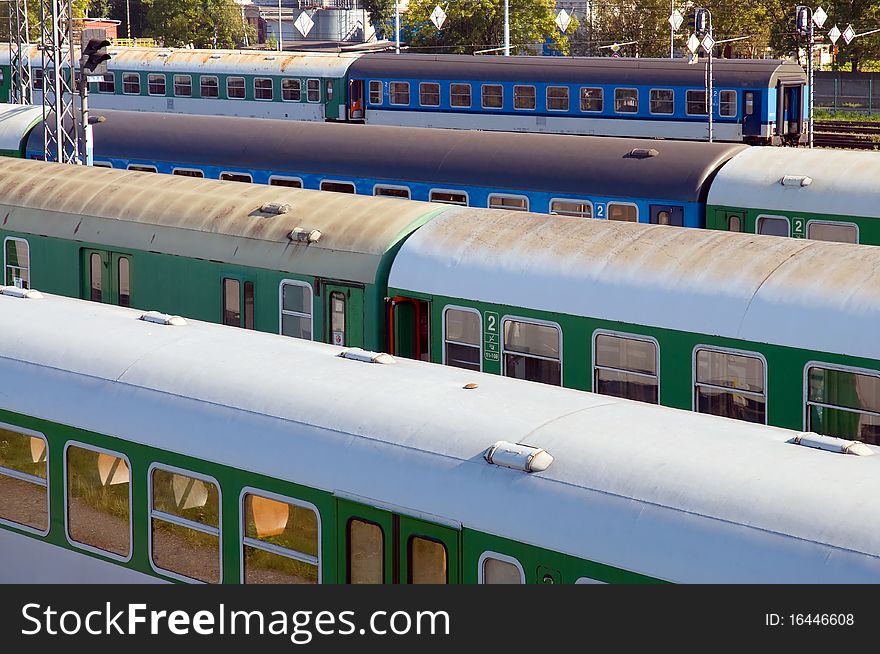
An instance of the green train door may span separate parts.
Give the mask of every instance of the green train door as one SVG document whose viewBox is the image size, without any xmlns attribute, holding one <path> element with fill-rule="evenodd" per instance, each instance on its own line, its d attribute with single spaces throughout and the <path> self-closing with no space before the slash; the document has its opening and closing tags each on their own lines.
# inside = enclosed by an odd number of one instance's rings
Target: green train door
<svg viewBox="0 0 880 654">
<path fill-rule="evenodd" d="M 338 579 L 339 583 L 362 584 L 447 584 L 460 583 L 460 533 L 459 529 L 345 500 L 338 500 Z"/>
<path fill-rule="evenodd" d="M 363 288 L 329 282 L 323 282 L 322 287 L 322 295 L 324 299 L 325 330 L 324 341 L 334 345 L 350 347 L 364 347 L 364 329 Z"/>
<path fill-rule="evenodd" d="M 221 323 L 228 326 L 238 327 L 248 329 L 254 329 L 255 301 L 255 287 L 253 281 L 230 276 L 223 276 L 221 282 L 221 297 L 222 301 L 221 314 Z"/>
<path fill-rule="evenodd" d="M 98 250 L 83 250 L 82 273 L 82 297 L 87 300 L 127 307 L 131 306 L 132 273 L 131 256 L 127 254 Z"/>
<path fill-rule="evenodd" d="M 428 301 L 400 296 L 387 299 L 386 309 L 388 314 L 389 343 L 388 348 L 390 354 L 397 356 L 425 361 L 430 361 L 430 305 Z"/>
</svg>

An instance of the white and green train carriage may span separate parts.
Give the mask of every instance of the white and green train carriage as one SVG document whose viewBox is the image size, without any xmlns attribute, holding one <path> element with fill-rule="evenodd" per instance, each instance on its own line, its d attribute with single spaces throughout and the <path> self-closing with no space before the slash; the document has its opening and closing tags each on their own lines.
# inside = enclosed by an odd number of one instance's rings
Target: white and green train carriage
<svg viewBox="0 0 880 654">
<path fill-rule="evenodd" d="M 401 583 L 880 582 L 880 504 L 852 500 L 880 494 L 880 450 L 863 444 L 691 413 L 365 352 L 4 287 L 0 294 L 0 378 L 7 380 L 0 398 L 0 549 L 3 553 L 2 580 L 23 582 L 174 581 L 218 583 Z"/>
</svg>

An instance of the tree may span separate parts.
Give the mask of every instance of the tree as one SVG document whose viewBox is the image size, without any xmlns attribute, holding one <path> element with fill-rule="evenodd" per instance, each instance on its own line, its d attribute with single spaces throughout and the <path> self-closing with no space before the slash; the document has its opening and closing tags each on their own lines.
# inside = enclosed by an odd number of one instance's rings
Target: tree
<svg viewBox="0 0 880 654">
<path fill-rule="evenodd" d="M 233 48 L 243 44 L 246 35 L 252 40 L 255 30 L 242 19 L 241 10 L 232 0 L 151 0 L 147 12 L 147 31 L 170 47 L 184 47 L 191 43 L 197 48 Z"/>
<path fill-rule="evenodd" d="M 504 25 L 504 0 L 450 0 L 445 7 L 447 17 L 440 31 L 429 19 L 439 0 L 411 0 L 408 10 L 402 20 L 408 33 L 407 43 L 413 48 L 431 52 L 472 53 L 476 50 L 494 48 L 503 45 Z M 556 9 L 554 0 L 509 0 L 511 53 L 528 53 L 531 46 L 542 45 L 549 39 L 551 47 L 564 54 L 569 52 L 568 37 L 559 31 L 555 23 Z M 576 29 L 575 20 L 569 29 Z"/>
<path fill-rule="evenodd" d="M 880 27 L 880 5 L 874 0 L 832 0 L 824 7 L 829 16 L 822 30 L 826 31 L 836 24 L 842 32 L 847 25 L 851 24 L 856 33 L 866 32 Z M 868 61 L 880 60 L 880 33 L 856 38 L 846 45 L 842 38 L 837 42 L 838 48 L 838 53 L 835 63 L 836 69 L 850 63 L 852 72 L 859 72 Z"/>
<path fill-rule="evenodd" d="M 384 37 L 393 39 L 393 29 L 395 6 L 395 0 L 363 0 L 363 7 L 369 13 L 371 22 L 378 34 Z"/>
</svg>

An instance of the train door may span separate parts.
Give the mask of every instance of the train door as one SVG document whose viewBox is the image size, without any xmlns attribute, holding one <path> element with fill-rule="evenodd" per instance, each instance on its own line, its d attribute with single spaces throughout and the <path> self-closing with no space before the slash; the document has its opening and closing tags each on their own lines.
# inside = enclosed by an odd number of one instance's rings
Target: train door
<svg viewBox="0 0 880 654">
<path fill-rule="evenodd" d="M 762 118 L 761 93 L 753 90 L 743 92 L 743 105 L 742 109 L 743 123 L 743 135 L 748 140 L 753 138 L 757 139 L 761 137 L 762 123 Z"/>
<path fill-rule="evenodd" d="M 386 306 L 389 337 L 388 351 L 393 355 L 425 361 L 430 361 L 430 303 L 426 301 L 407 297 L 398 296 L 387 300 Z"/>
<path fill-rule="evenodd" d="M 322 294 L 324 298 L 325 332 L 325 342 L 340 346 L 355 347 L 363 347 L 364 343 L 363 320 L 363 289 L 324 281 L 322 285 Z"/>
<path fill-rule="evenodd" d="M 796 139 L 802 133 L 802 108 L 801 99 L 803 86 L 799 85 L 788 85 L 780 83 L 777 92 L 777 134 L 785 141 Z"/>
<path fill-rule="evenodd" d="M 684 220 L 683 207 L 671 205 L 650 205 L 650 223 L 680 227 L 684 225 Z"/>
<path fill-rule="evenodd" d="M 125 307 L 131 306 L 131 256 L 127 254 L 98 250 L 83 250 L 82 258 L 81 293 L 83 298 L 91 301 L 112 304 Z"/>
<path fill-rule="evenodd" d="M 228 326 L 238 327 L 248 329 L 255 329 L 255 287 L 253 281 L 224 275 L 221 282 L 222 305 L 221 312 L 221 323 Z"/>
<path fill-rule="evenodd" d="M 349 116 L 351 120 L 364 120 L 364 103 L 363 80 L 351 80 L 349 87 L 349 91 L 350 107 Z"/>
<path fill-rule="evenodd" d="M 338 500 L 338 582 L 352 584 L 451 584 L 460 582 L 460 529 L 345 500 Z"/>
</svg>

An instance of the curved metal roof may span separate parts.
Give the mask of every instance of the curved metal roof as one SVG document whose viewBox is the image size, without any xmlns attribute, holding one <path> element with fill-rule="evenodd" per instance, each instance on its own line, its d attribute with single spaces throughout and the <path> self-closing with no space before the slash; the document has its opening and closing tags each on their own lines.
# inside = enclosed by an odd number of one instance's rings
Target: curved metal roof
<svg viewBox="0 0 880 654">
<path fill-rule="evenodd" d="M 0 103 L 0 150 L 12 151 L 20 149 L 24 140 L 35 125 L 42 123 L 42 106 L 20 105 Z M 40 139 L 42 139 L 42 132 L 40 131 Z"/>
<path fill-rule="evenodd" d="M 880 316 L 880 248 L 775 237 L 559 217 L 551 221 L 536 214 L 458 208 L 424 226 L 408 239 L 395 257 L 388 286 L 413 291 L 718 336 L 880 360 L 880 341 L 876 337 Z"/>
<path fill-rule="evenodd" d="M 102 156 L 262 170 L 296 172 L 405 181 L 531 191 L 628 197 L 659 198 L 693 202 L 705 200 L 706 182 L 723 163 L 747 146 L 736 144 L 717 144 L 620 138 L 391 127 L 228 117 L 110 111 L 100 111 L 108 119 L 94 127 L 96 155 Z M 659 155 L 642 159 L 626 156 L 634 149 L 654 148 Z M 33 146 L 41 150 L 40 134 L 34 134 Z"/>
<path fill-rule="evenodd" d="M 377 270 L 388 250 L 424 221 L 448 207 L 387 198 L 377 198 L 135 172 L 48 163 L 0 157 L 0 213 L 4 214 L 3 227 L 7 230 L 197 258 L 288 272 L 375 283 Z M 319 242 L 309 245 L 293 244 L 287 236 L 296 227 L 323 232 Z M 279 215 L 259 211 L 265 203 L 290 204 L 291 212 Z"/>
<path fill-rule="evenodd" d="M 504 57 L 488 56 L 369 53 L 363 55 L 350 66 L 349 75 L 354 78 L 386 78 L 425 79 L 584 84 L 594 83 L 613 84 L 704 86 L 705 65 L 690 65 L 686 59 L 619 58 L 605 57 L 532 57 L 526 56 Z M 762 59 L 716 59 L 712 61 L 716 89 L 725 86 L 759 88 L 773 88 L 779 80 L 806 82 L 806 75 L 803 69 L 794 61 Z"/>
<path fill-rule="evenodd" d="M 812 149 L 758 147 L 738 153 L 726 164 L 712 183 L 707 200 L 711 204 L 776 211 L 791 215 L 793 211 L 819 214 L 856 216 L 876 218 L 880 213 L 878 186 L 880 182 L 880 156 L 877 152 Z M 792 185 L 782 186 L 784 176 L 810 177 L 811 181 L 808 186 Z"/>
<path fill-rule="evenodd" d="M 144 323 L 133 310 L 50 296 L 38 301 L 0 296 L 0 378 L 16 380 L 0 393 L 0 408 L 218 463 L 412 513 L 664 579 L 685 582 L 880 582 L 880 503 L 862 502 L 856 510 L 840 510 L 855 498 L 880 494 L 880 456 L 849 456 L 788 444 L 795 432 L 408 360 L 386 366 L 339 358 L 340 348 L 198 322 L 176 327 Z M 555 459 L 545 472 L 529 474 L 486 464 L 481 454 L 499 439 L 545 448 Z M 477 382 L 477 389 L 462 390 L 467 382 Z"/>
</svg>

